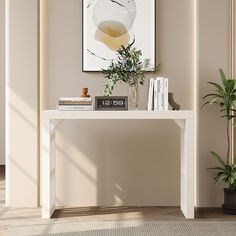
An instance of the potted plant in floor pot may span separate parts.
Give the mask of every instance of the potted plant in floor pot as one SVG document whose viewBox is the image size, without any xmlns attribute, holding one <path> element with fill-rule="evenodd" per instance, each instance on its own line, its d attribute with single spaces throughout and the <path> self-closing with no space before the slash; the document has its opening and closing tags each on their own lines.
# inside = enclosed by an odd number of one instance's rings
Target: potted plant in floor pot
<svg viewBox="0 0 236 236">
<path fill-rule="evenodd" d="M 213 170 L 217 171 L 216 177 L 214 179 L 215 183 L 224 182 L 227 186 L 224 190 L 224 200 L 223 209 L 224 213 L 229 214 L 236 214 L 236 167 L 235 162 L 230 164 L 230 127 L 232 124 L 231 120 L 235 118 L 234 114 L 236 107 L 236 81 L 232 79 L 227 79 L 222 69 L 220 69 L 221 84 L 212 82 L 207 82 L 214 87 L 215 91 L 203 97 L 204 101 L 206 98 L 207 100 L 202 107 L 206 105 L 214 105 L 219 106 L 220 110 L 220 116 L 226 119 L 227 144 L 227 152 L 226 157 L 227 161 L 225 162 L 223 158 L 218 155 L 217 153 L 212 151 L 210 152 L 213 158 L 218 162 L 219 166 L 211 168 L 208 168 L 208 170 Z"/>
<path fill-rule="evenodd" d="M 143 64 L 141 60 L 142 52 L 134 47 L 133 46 L 134 42 L 133 42 L 127 46 L 122 46 L 117 52 L 117 59 L 111 61 L 110 66 L 106 69 L 102 69 L 102 71 L 107 81 L 103 92 L 104 96 L 108 96 L 112 95 L 114 87 L 118 81 L 122 81 L 128 85 L 129 89 L 129 109 L 136 110 L 138 109 L 139 97 L 139 85 L 143 86 L 145 78 L 145 73 Z M 160 63 L 154 69 L 155 73 L 159 71 Z"/>
</svg>

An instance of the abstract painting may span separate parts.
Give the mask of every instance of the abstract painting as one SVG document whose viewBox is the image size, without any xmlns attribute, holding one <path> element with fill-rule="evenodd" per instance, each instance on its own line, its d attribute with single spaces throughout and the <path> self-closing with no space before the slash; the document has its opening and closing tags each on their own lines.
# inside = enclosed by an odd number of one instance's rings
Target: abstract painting
<svg viewBox="0 0 236 236">
<path fill-rule="evenodd" d="M 134 47 L 142 51 L 142 61 L 147 71 L 152 69 L 155 64 L 155 0 L 83 0 L 83 71 L 99 71 L 108 67 L 112 61 L 116 56 L 117 50 L 122 46 L 120 45 L 126 46 L 134 42 Z"/>
</svg>

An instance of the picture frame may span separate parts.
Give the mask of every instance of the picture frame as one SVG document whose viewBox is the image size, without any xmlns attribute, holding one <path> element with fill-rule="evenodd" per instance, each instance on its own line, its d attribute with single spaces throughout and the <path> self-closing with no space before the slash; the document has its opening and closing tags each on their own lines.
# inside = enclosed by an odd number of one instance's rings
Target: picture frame
<svg viewBox="0 0 236 236">
<path fill-rule="evenodd" d="M 97 72 L 107 68 L 115 57 L 117 52 L 121 45 L 127 46 L 133 42 L 135 47 L 142 52 L 142 59 L 145 71 L 153 71 L 156 64 L 156 0 L 118 0 L 114 1 L 108 0 L 82 0 L 83 12 L 82 16 L 83 38 L 82 68 L 83 72 Z"/>
</svg>

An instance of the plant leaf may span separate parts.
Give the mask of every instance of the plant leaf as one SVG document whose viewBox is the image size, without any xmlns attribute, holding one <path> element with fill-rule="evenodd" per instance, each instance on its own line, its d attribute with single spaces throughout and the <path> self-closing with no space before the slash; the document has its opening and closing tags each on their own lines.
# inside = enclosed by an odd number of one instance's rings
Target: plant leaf
<svg viewBox="0 0 236 236">
<path fill-rule="evenodd" d="M 220 95 L 224 96 L 225 92 L 224 88 L 222 88 L 219 84 L 212 82 L 207 82 L 210 84 L 216 87 L 218 92 L 220 93 Z"/>
<path fill-rule="evenodd" d="M 207 170 L 218 170 L 225 171 L 225 169 L 221 167 L 214 167 L 212 168 L 207 168 Z"/>
<path fill-rule="evenodd" d="M 215 178 L 216 182 L 217 183 L 221 181 L 225 181 L 227 179 L 227 175 L 223 174 L 221 174 L 221 175 Z"/>
<path fill-rule="evenodd" d="M 213 97 L 210 101 L 210 105 L 214 104 L 217 100 L 219 98 L 217 97 Z"/>
<path fill-rule="evenodd" d="M 231 176 L 230 178 L 229 176 L 229 182 L 232 186 L 233 182 L 234 184 L 235 178 Z"/>
<path fill-rule="evenodd" d="M 234 108 L 236 109 L 236 100 L 233 100 L 231 103 Z"/>
<path fill-rule="evenodd" d="M 221 79 L 224 85 L 226 84 L 227 80 L 225 75 L 222 69 L 220 68 L 219 70 Z"/>
<path fill-rule="evenodd" d="M 210 152 L 214 158 L 218 161 L 220 165 L 224 168 L 226 167 L 226 165 L 222 158 L 216 153 L 214 151 L 210 151 Z"/>
</svg>

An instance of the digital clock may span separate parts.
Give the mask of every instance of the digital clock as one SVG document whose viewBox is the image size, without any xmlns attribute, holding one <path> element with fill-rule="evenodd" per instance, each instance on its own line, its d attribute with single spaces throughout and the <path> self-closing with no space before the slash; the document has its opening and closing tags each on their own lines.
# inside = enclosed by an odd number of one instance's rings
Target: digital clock
<svg viewBox="0 0 236 236">
<path fill-rule="evenodd" d="M 103 96 L 98 96 L 96 97 L 95 98 L 95 110 L 128 110 L 128 97 L 126 96 L 113 96 L 109 97 Z"/>
</svg>

